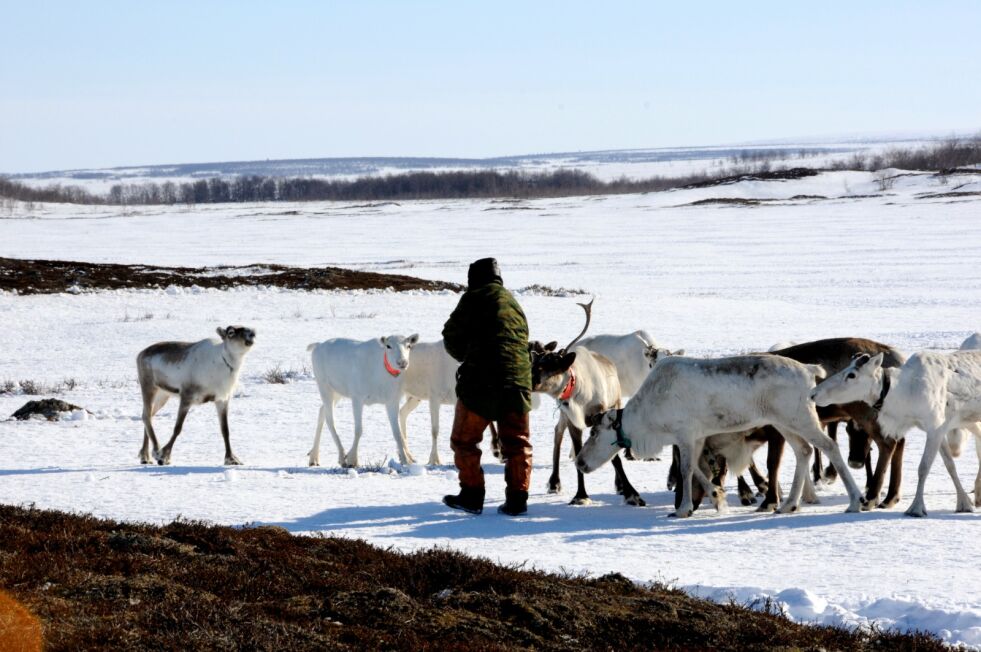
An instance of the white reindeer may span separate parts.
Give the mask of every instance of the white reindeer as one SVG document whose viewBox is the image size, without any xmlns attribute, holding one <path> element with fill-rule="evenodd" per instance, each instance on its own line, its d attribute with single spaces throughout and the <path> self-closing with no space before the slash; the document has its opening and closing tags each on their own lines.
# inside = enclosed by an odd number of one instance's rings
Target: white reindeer
<svg viewBox="0 0 981 652">
<path fill-rule="evenodd" d="M 607 358 L 615 365 L 620 385 L 621 396 L 625 398 L 633 395 L 643 382 L 653 365 L 651 358 L 656 356 L 657 347 L 653 338 L 645 330 L 638 330 L 625 335 L 617 335 L 603 334 L 582 338 L 578 345 Z"/>
<path fill-rule="evenodd" d="M 151 464 L 151 452 L 149 446 L 152 441 L 152 457 L 161 465 L 170 464 L 172 450 L 188 412 L 193 405 L 211 402 L 215 403 L 225 447 L 225 464 L 232 465 L 242 464 L 231 450 L 228 422 L 228 404 L 238 380 L 244 358 L 254 344 L 255 331 L 242 325 L 216 329 L 220 340 L 206 339 L 194 343 L 169 341 L 154 344 L 140 352 L 137 357 L 137 368 L 143 403 L 142 419 L 144 427 L 144 438 L 139 457 L 142 464 Z M 151 419 L 174 394 L 181 398 L 172 438 L 160 449 Z"/>
<path fill-rule="evenodd" d="M 981 438 L 981 429 L 976 422 L 981 421 L 981 351 L 958 351 L 953 353 L 923 352 L 912 355 L 900 369 L 882 367 L 883 355 L 870 356 L 865 354 L 856 357 L 848 367 L 828 378 L 814 389 L 811 396 L 818 405 L 824 405 L 863 401 L 879 411 L 878 420 L 883 436 L 901 440 L 911 428 L 917 427 L 925 431 L 927 439 L 918 470 L 917 494 L 905 514 L 920 517 L 927 515 L 924 498 L 925 481 L 939 451 L 954 484 L 957 495 L 956 510 L 960 512 L 974 511 L 974 505 L 981 506 L 981 469 L 975 481 L 975 504 L 971 501 L 960 482 L 948 440 L 949 433 L 955 428 L 965 428 Z"/>
<path fill-rule="evenodd" d="M 655 457 L 665 445 L 674 444 L 679 447 L 683 499 L 673 515 L 687 518 L 693 511 L 691 484 L 693 477 L 698 480 L 718 511 L 725 511 L 724 493 L 710 481 L 696 464 L 706 437 L 719 433 L 738 432 L 770 424 L 779 430 L 795 452 L 797 463 L 794 479 L 789 495 L 778 511 L 791 512 L 798 510 L 808 471 L 808 462 L 812 445 L 824 450 L 842 478 L 850 499 L 849 512 L 859 512 L 865 502 L 835 444 L 822 429 L 814 405 L 808 398 L 816 377 L 824 373 L 820 365 L 805 365 L 783 357 L 768 355 L 749 355 L 729 358 L 701 359 L 673 356 L 660 359 L 639 390 L 623 409 L 608 411 L 591 419 L 592 435 L 577 458 L 577 467 L 584 473 L 591 472 L 616 455 L 620 448 L 632 448 L 635 455 L 645 458 Z"/>
<path fill-rule="evenodd" d="M 969 336 L 964 340 L 958 350 L 981 350 L 981 332 L 975 332 Z"/>
<path fill-rule="evenodd" d="M 406 400 L 399 412 L 400 429 L 405 433 L 407 416 L 424 400 L 428 401 L 431 421 L 431 432 L 432 442 L 428 465 L 440 465 L 437 443 L 439 432 L 439 414 L 441 405 L 454 404 L 457 400 L 455 388 L 456 382 L 456 372 L 460 364 L 446 352 L 443 341 L 431 342 L 419 342 L 412 349 L 412 363 L 404 374 L 404 389 Z"/>
<path fill-rule="evenodd" d="M 337 449 L 339 466 L 356 467 L 358 463 L 358 448 L 363 429 L 362 417 L 364 405 L 385 404 L 401 464 L 408 464 L 415 461 L 408 450 L 404 433 L 399 421 L 399 404 L 404 392 L 404 373 L 409 367 L 411 350 L 418 340 L 418 333 L 407 337 L 392 335 L 364 341 L 338 338 L 311 344 L 306 349 L 312 353 L 312 366 L 322 400 L 314 442 L 309 454 L 309 466 L 318 466 L 320 442 L 323 426 L 326 420 Z M 340 397 L 351 398 L 354 416 L 355 438 L 352 447 L 346 454 L 334 424 L 333 407 Z"/>
<path fill-rule="evenodd" d="M 971 429 L 963 429 L 959 428 L 951 431 L 948 435 L 948 443 L 951 449 L 952 456 L 956 458 L 960 456 L 963 446 Z M 973 350 L 981 350 L 981 332 L 975 332 L 966 338 L 959 347 L 960 351 Z M 975 499 L 977 506 L 981 506 L 977 492 Z M 980 462 L 981 460 L 981 448 L 976 451 Z M 976 439 L 976 445 L 981 447 L 981 438 Z"/>
</svg>

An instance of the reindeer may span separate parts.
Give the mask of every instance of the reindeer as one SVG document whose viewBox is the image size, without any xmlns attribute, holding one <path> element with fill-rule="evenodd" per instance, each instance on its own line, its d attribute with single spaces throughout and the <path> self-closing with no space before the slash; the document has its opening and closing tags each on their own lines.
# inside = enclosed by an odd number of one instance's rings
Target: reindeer
<svg viewBox="0 0 981 652">
<path fill-rule="evenodd" d="M 679 517 L 690 517 L 694 508 L 691 489 L 693 478 L 698 479 L 719 512 L 727 510 L 723 492 L 712 484 L 696 464 L 706 437 L 722 433 L 737 433 L 769 425 L 779 429 L 790 444 L 797 458 L 795 478 L 789 495 L 779 509 L 782 513 L 798 511 L 802 491 L 808 475 L 807 463 L 813 445 L 822 448 L 838 470 L 850 498 L 849 512 L 859 511 L 866 503 L 834 443 L 822 429 L 814 405 L 808 398 L 817 377 L 825 374 L 820 365 L 805 365 L 784 357 L 769 355 L 748 355 L 705 360 L 676 356 L 660 360 L 639 390 L 623 409 L 614 409 L 591 417 L 592 434 L 577 457 L 577 469 L 588 474 L 618 454 L 619 448 L 632 447 L 640 457 L 652 458 L 666 445 L 674 444 L 679 447 L 683 497 L 674 514 Z"/>
<path fill-rule="evenodd" d="M 981 351 L 962 350 L 947 354 L 927 351 L 914 354 L 898 369 L 884 367 L 884 354 L 856 356 L 848 366 L 819 384 L 811 393 L 811 398 L 820 406 L 857 401 L 872 407 L 884 437 L 893 440 L 903 440 L 911 427 L 918 427 L 926 433 L 926 444 L 919 466 L 916 496 L 905 513 L 910 516 L 922 517 L 927 515 L 924 497 L 925 481 L 939 452 L 953 482 L 957 496 L 956 512 L 973 512 L 981 490 L 981 469 L 975 481 L 975 504 L 970 499 L 959 480 L 948 437 L 955 428 L 968 429 L 981 439 L 981 429 L 977 426 L 981 418 Z"/>
<path fill-rule="evenodd" d="M 864 403 L 853 402 L 848 404 L 822 406 L 817 409 L 818 416 L 833 441 L 838 422 L 845 421 L 849 439 L 848 465 L 855 469 L 866 468 L 866 499 L 869 504 L 885 509 L 895 505 L 900 497 L 904 443 L 883 437 L 876 422 L 874 411 Z M 903 355 L 888 345 L 861 338 L 832 338 L 799 344 L 771 352 L 806 364 L 818 364 L 833 373 L 847 366 L 855 355 L 883 353 L 886 367 L 899 367 L 905 359 Z M 778 477 L 785 440 L 777 429 L 767 427 L 746 435 L 743 442 L 754 449 L 764 442 L 768 444 L 767 461 L 767 480 L 760 511 L 773 511 L 782 500 Z M 818 502 L 810 476 L 804 488 L 804 501 Z M 739 494 L 744 505 L 754 503 L 756 498 L 746 502 L 748 484 L 740 477 L 739 482 Z M 889 488 L 885 498 L 879 502 L 886 472 L 891 469 Z M 872 470 L 870 446 L 874 441 L 878 448 L 878 461 Z M 735 442 L 731 442 L 729 447 L 730 455 L 734 450 Z M 747 457 L 744 452 L 737 455 L 741 460 Z M 676 500 L 680 500 L 680 492 L 676 489 Z"/>
<path fill-rule="evenodd" d="M 151 464 L 150 442 L 153 457 L 161 466 L 170 464 L 172 450 L 190 408 L 195 405 L 211 402 L 215 403 L 221 431 L 225 445 L 225 465 L 240 465 L 240 461 L 232 452 L 228 422 L 228 405 L 239 377 L 244 359 L 254 343 L 255 331 L 242 325 L 216 329 L 220 340 L 206 339 L 194 343 L 169 341 L 154 344 L 140 352 L 137 357 L 137 368 L 143 403 L 142 419 L 144 427 L 144 438 L 139 457 L 141 464 Z M 176 394 L 181 398 L 172 438 L 160 449 L 151 418 Z"/>
<path fill-rule="evenodd" d="M 556 399 L 560 412 L 559 420 L 555 427 L 553 450 L 553 471 L 548 483 L 549 493 L 560 493 L 559 464 L 563 432 L 568 428 L 573 442 L 573 451 L 577 456 L 582 448 L 582 433 L 586 426 L 586 419 L 594 414 L 619 406 L 621 401 L 621 390 L 617 368 L 608 358 L 577 344 L 588 329 L 591 319 L 592 300 L 589 304 L 578 304 L 586 312 L 586 322 L 581 332 L 565 347 L 558 350 L 555 341 L 543 346 L 540 342 L 530 342 L 529 347 L 532 363 L 532 379 L 533 391 L 546 394 Z M 642 506 L 646 504 L 624 474 L 621 460 L 618 456 L 613 459 L 616 476 L 616 489 L 629 505 Z M 577 473 L 577 492 L 569 504 L 583 505 L 591 502 L 586 490 L 582 473 Z"/>
<path fill-rule="evenodd" d="M 322 402 L 313 446 L 309 453 L 309 466 L 318 466 L 320 442 L 323 427 L 326 422 L 336 445 L 339 465 L 343 467 L 356 467 L 358 463 L 358 448 L 362 432 L 362 417 L 364 405 L 385 404 L 401 464 L 415 462 L 408 449 L 399 418 L 399 404 L 404 393 L 404 373 L 409 367 L 411 349 L 419 339 L 418 333 L 407 337 L 394 335 L 363 341 L 338 338 L 311 344 L 306 349 L 312 353 L 312 364 Z M 351 398 L 354 414 L 355 438 L 351 448 L 346 454 L 334 424 L 332 407 L 341 396 Z"/>
</svg>

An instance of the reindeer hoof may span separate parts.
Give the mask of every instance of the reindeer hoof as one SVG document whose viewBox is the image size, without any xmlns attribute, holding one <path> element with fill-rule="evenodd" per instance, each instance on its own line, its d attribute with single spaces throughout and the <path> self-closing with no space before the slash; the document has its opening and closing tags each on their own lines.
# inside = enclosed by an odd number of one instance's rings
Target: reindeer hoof
<svg viewBox="0 0 981 652">
<path fill-rule="evenodd" d="M 624 502 L 628 505 L 642 507 L 646 506 L 646 502 L 639 494 L 635 494 L 630 496 L 625 496 Z"/>
<path fill-rule="evenodd" d="M 319 460 L 310 460 L 308 464 L 308 466 L 312 467 L 316 467 L 320 466 Z"/>
<path fill-rule="evenodd" d="M 230 456 L 226 456 L 225 461 L 224 460 L 225 465 L 242 465 L 242 463 L 236 456 L 232 455 Z"/>
<path fill-rule="evenodd" d="M 667 518 L 688 518 L 692 516 L 694 510 L 680 511 L 682 510 L 677 510 L 669 514 Z"/>
<path fill-rule="evenodd" d="M 741 504 L 744 506 L 748 506 L 756 504 L 757 501 L 755 496 L 749 495 L 745 495 L 740 498 Z"/>
<path fill-rule="evenodd" d="M 547 488 L 547 494 L 557 494 L 561 493 L 562 489 L 560 481 L 549 481 Z"/>
<path fill-rule="evenodd" d="M 777 509 L 777 505 L 773 504 L 763 503 L 756 510 L 756 512 L 763 513 L 775 513 Z"/>
<path fill-rule="evenodd" d="M 587 496 L 577 496 L 570 501 L 569 505 L 579 506 L 592 505 L 592 500 Z"/>
</svg>

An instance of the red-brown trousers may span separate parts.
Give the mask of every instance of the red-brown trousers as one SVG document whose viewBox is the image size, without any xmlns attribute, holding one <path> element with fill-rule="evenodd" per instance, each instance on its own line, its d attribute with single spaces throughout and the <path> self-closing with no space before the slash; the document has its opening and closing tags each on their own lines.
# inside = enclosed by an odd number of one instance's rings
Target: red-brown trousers
<svg viewBox="0 0 981 652">
<path fill-rule="evenodd" d="M 484 475 L 480 463 L 482 452 L 480 446 L 484 431 L 491 422 L 467 408 L 462 402 L 457 401 L 454 422 L 451 437 L 451 447 L 454 453 L 454 460 L 459 472 L 460 487 L 473 488 L 484 488 Z M 509 413 L 497 421 L 497 425 L 505 467 L 505 479 L 508 489 L 528 492 L 532 466 L 532 449 L 530 438 L 528 413 Z"/>
</svg>

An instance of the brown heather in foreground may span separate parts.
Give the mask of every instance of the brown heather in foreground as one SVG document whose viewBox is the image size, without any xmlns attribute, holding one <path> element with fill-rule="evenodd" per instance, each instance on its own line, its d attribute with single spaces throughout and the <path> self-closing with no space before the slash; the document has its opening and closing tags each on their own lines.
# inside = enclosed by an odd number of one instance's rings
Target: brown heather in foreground
<svg viewBox="0 0 981 652">
<path fill-rule="evenodd" d="M 46 650 L 125 649 L 180 650 L 188 649 L 235 650 L 376 649 L 500 650 L 522 648 L 549 650 L 616 649 L 944 650 L 939 640 L 924 634 L 865 633 L 796 624 L 774 613 L 703 601 L 666 587 L 641 588 L 619 575 L 590 579 L 522 570 L 440 549 L 404 554 L 347 539 L 293 536 L 279 527 L 229 528 L 179 521 L 164 527 L 126 524 L 51 511 L 0 506 L 0 586 L 41 621 Z"/>
</svg>

